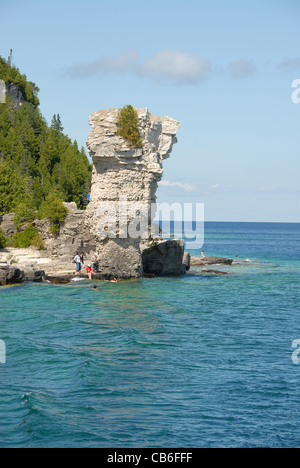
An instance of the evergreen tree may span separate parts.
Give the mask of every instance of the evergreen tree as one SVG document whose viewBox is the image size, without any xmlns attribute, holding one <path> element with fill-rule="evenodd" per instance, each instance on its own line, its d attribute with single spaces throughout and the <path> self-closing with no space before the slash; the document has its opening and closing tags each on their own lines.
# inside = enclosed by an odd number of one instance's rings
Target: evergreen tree
<svg viewBox="0 0 300 468">
<path fill-rule="evenodd" d="M 60 116 L 58 113 L 57 117 L 55 113 L 52 119 L 51 128 L 55 130 L 57 134 L 62 133 L 64 129 L 62 125 Z"/>
<path fill-rule="evenodd" d="M 5 104 L 0 104 L 0 215 L 11 212 L 16 212 L 15 222 L 19 227 L 24 221 L 31 222 L 33 216 L 42 204 L 49 203 L 51 193 L 57 192 L 57 199 L 68 202 L 75 201 L 80 209 L 85 207 L 86 195 L 89 191 L 91 180 L 91 166 L 83 148 L 79 151 L 77 141 L 73 142 L 63 133 L 63 127 L 59 113 L 54 115 L 50 127 L 46 122 L 37 106 L 38 100 L 38 88 L 35 84 L 28 81 L 11 62 L 0 57 L 0 78 L 6 82 L 14 83 L 19 86 L 28 101 L 21 107 L 16 107 L 9 96 Z"/>
</svg>

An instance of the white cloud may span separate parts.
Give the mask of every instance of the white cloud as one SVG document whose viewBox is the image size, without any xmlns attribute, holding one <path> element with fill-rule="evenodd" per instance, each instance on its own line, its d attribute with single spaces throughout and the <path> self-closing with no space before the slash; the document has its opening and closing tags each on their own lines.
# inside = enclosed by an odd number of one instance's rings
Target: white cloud
<svg viewBox="0 0 300 468">
<path fill-rule="evenodd" d="M 228 67 L 230 73 L 232 78 L 235 79 L 242 79 L 247 78 L 253 75 L 256 71 L 256 67 L 254 62 L 250 60 L 246 60 L 242 59 L 230 63 Z"/>
<path fill-rule="evenodd" d="M 135 71 L 137 63 L 139 56 L 138 52 L 134 49 L 129 49 L 131 50 L 126 50 L 116 56 L 110 57 L 102 57 L 95 61 L 90 63 L 82 64 L 75 65 L 70 67 L 65 71 L 65 75 L 69 76 L 73 78 L 88 78 L 97 74 L 105 72 L 109 72 L 119 74 Z"/>
<path fill-rule="evenodd" d="M 149 59 L 143 64 L 139 68 L 141 74 L 145 76 L 149 76 L 161 81 L 170 81 L 176 84 L 185 84 L 198 83 L 207 77 L 211 70 L 211 66 L 210 62 L 199 57 L 193 54 L 167 49 L 165 49 Z"/>
<path fill-rule="evenodd" d="M 195 84 L 206 78 L 211 70 L 210 62 L 190 53 L 166 49 L 151 57 L 143 63 L 139 63 L 139 53 L 134 49 L 124 51 L 118 55 L 110 57 L 101 57 L 97 60 L 89 63 L 83 63 L 71 66 L 65 70 L 64 75 L 73 78 L 88 78 L 103 73 L 112 73 L 116 74 L 133 73 L 143 76 L 153 78 L 158 81 L 166 83 L 179 84 Z"/>
<path fill-rule="evenodd" d="M 172 182 L 165 180 L 164 180 L 159 183 L 159 185 L 162 187 L 174 187 L 179 188 L 187 192 L 197 192 L 198 190 L 198 188 L 187 183 L 176 182 Z"/>
</svg>

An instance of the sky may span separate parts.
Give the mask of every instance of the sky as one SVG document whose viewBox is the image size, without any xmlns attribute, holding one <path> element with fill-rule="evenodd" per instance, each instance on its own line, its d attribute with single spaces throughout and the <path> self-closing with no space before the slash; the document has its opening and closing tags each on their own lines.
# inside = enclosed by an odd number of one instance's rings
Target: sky
<svg viewBox="0 0 300 468">
<path fill-rule="evenodd" d="M 158 192 L 158 203 L 205 203 L 205 221 L 296 222 L 300 222 L 300 27 L 300 0 L 185 0 L 152 0 L 148 2 L 133 0 L 38 1 L 34 0 L 0 0 L 0 56 L 7 57 L 13 48 L 13 62 L 27 78 L 39 86 L 40 110 L 50 124 L 53 114 L 60 114 L 65 132 L 84 147 L 89 131 L 89 116 L 95 111 L 107 108 L 120 108 L 128 104 L 138 108 L 148 108 L 152 114 L 173 117 L 182 124 L 171 157 L 164 164 L 164 176 Z"/>
</svg>

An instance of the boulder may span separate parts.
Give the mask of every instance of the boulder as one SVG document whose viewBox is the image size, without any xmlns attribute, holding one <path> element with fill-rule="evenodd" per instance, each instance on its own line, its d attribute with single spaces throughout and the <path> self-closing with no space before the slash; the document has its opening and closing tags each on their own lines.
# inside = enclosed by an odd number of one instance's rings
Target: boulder
<svg viewBox="0 0 300 468">
<path fill-rule="evenodd" d="M 32 270 L 25 270 L 24 273 L 24 280 L 28 282 L 41 282 L 44 280 L 45 274 L 44 270 L 34 270 L 30 269 Z"/>
<path fill-rule="evenodd" d="M 163 241 L 150 247 L 145 247 L 142 253 L 144 275 L 167 276 L 177 276 L 184 275 L 187 270 L 186 265 L 183 263 L 184 259 L 184 240 L 170 240 L 168 241 Z"/>
</svg>

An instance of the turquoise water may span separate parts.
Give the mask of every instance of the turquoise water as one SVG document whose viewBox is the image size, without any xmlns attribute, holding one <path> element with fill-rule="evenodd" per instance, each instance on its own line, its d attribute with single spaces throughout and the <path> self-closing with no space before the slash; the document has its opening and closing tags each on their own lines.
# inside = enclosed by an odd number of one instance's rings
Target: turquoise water
<svg viewBox="0 0 300 468">
<path fill-rule="evenodd" d="M 229 276 L 195 275 L 195 270 L 185 277 L 135 281 L 116 284 L 99 283 L 99 291 L 93 291 L 89 282 L 60 286 L 32 284 L 0 289 L 0 339 L 5 340 L 7 348 L 7 363 L 0 366 L 0 447 L 298 447 L 300 440 L 300 366 L 292 362 L 292 342 L 300 337 L 299 307 L 300 303 L 300 225 L 229 223 L 207 223 L 206 228 L 205 254 L 238 257 L 233 267 L 213 267 L 229 272 Z"/>
</svg>

